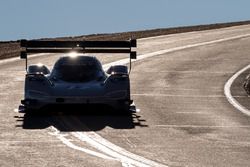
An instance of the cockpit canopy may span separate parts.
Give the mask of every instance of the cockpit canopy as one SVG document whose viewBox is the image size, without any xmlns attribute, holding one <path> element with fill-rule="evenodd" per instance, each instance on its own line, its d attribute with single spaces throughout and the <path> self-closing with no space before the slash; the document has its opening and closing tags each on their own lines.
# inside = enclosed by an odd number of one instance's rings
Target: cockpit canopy
<svg viewBox="0 0 250 167">
<path fill-rule="evenodd" d="M 100 77 L 104 77 L 104 74 L 101 63 L 95 57 L 87 56 L 78 56 L 74 57 L 66 56 L 67 57 L 62 57 L 56 62 L 52 71 L 51 77 L 55 79 L 61 80 L 69 82 L 86 82 L 99 79 Z"/>
</svg>

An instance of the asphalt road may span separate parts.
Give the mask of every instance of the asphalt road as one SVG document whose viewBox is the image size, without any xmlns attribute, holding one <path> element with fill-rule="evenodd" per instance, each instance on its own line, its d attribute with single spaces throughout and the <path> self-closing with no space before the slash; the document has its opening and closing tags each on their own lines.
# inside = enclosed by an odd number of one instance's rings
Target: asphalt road
<svg viewBox="0 0 250 167">
<path fill-rule="evenodd" d="M 24 64 L 22 60 L 0 64 L 0 149 L 0 166 L 6 167 L 11 166 L 55 166 L 59 167 L 68 166 L 179 166 L 249 166 L 250 160 L 250 118 L 241 113 L 228 103 L 223 91 L 225 83 L 232 75 L 250 62 L 250 36 L 221 41 L 217 40 L 250 34 L 250 26 L 240 26 L 229 28 L 164 36 L 139 40 L 138 53 L 142 55 L 162 50 L 167 50 L 160 54 L 134 62 L 131 74 L 131 92 L 136 105 L 140 112 L 127 116 L 115 115 L 101 110 L 96 113 L 86 113 L 82 111 L 66 115 L 62 112 L 40 115 L 26 115 L 14 112 L 23 96 Z M 41 62 L 51 66 L 58 55 L 51 55 L 32 58 L 31 63 Z M 104 64 L 123 58 L 123 55 L 117 56 L 99 56 Z M 237 98 L 248 99 L 244 93 L 240 90 Z M 78 109 L 69 108 L 72 112 Z"/>
</svg>

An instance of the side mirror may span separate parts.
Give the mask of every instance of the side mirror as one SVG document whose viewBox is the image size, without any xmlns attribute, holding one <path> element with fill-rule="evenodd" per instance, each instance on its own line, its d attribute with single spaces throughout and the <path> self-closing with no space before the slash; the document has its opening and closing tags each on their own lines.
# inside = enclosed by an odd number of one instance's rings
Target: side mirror
<svg viewBox="0 0 250 167">
<path fill-rule="evenodd" d="M 33 74 L 40 73 L 46 75 L 50 73 L 50 71 L 45 65 L 41 64 L 36 64 L 34 65 L 30 65 L 28 68 L 28 74 Z"/>
<path fill-rule="evenodd" d="M 105 72 L 110 75 L 112 72 L 113 66 L 109 67 L 107 71 Z"/>
<path fill-rule="evenodd" d="M 117 66 L 112 66 L 108 69 L 106 73 L 112 75 L 127 75 L 128 74 L 128 70 L 127 66 L 119 65 L 115 65 Z"/>
</svg>

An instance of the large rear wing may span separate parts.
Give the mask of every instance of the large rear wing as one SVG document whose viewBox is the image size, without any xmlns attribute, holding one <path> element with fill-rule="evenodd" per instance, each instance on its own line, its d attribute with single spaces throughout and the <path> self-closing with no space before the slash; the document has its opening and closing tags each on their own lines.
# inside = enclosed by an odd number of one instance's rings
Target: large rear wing
<svg viewBox="0 0 250 167">
<path fill-rule="evenodd" d="M 20 58 L 22 59 L 26 59 L 26 71 L 27 69 L 28 54 L 41 53 L 68 53 L 72 52 L 83 53 L 129 53 L 130 55 L 130 62 L 131 64 L 131 59 L 136 59 L 136 51 L 131 50 L 136 47 L 137 47 L 137 43 L 136 39 L 130 39 L 132 40 L 120 41 L 48 41 L 42 40 L 44 41 L 32 40 L 21 40 L 19 45 L 23 48 L 20 54 Z"/>
</svg>

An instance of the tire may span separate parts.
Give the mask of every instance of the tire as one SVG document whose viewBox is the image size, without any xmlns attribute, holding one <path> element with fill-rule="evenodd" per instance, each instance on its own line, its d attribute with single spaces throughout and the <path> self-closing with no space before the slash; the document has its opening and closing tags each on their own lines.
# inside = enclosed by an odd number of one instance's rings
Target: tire
<svg viewBox="0 0 250 167">
<path fill-rule="evenodd" d="M 30 114 L 28 115 L 34 114 L 34 115 L 39 113 L 40 110 L 31 108 L 29 107 L 25 107 L 25 114 Z"/>
<path fill-rule="evenodd" d="M 129 104 L 125 104 L 123 103 L 119 110 L 119 114 L 124 115 L 131 115 L 132 113 L 130 110 L 130 105 Z"/>
</svg>

